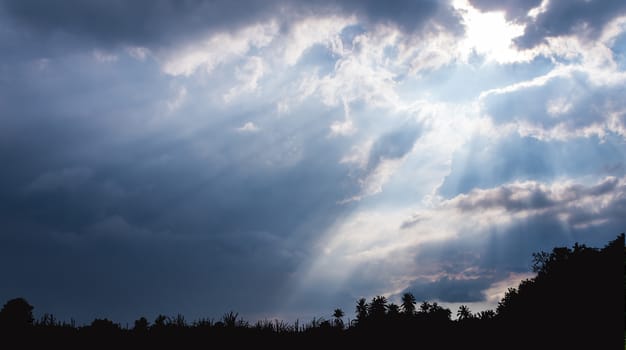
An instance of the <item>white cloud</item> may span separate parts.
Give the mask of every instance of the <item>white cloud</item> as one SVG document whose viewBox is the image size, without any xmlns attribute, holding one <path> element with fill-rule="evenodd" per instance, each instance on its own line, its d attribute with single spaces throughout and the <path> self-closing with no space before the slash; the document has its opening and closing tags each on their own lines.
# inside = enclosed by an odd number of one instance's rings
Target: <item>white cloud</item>
<svg viewBox="0 0 626 350">
<path fill-rule="evenodd" d="M 332 73 L 321 77 L 314 73 L 306 77 L 301 81 L 300 90 L 303 96 L 317 94 L 326 106 L 335 106 L 345 99 L 350 102 L 361 100 L 365 102 L 370 106 L 394 106 L 399 104 L 399 98 L 394 88 L 395 83 L 393 79 L 395 74 L 388 70 L 371 62 L 370 52 L 365 49 L 361 52 L 368 52 L 359 55 L 349 54 L 338 60 Z"/>
<path fill-rule="evenodd" d="M 563 96 L 564 97 L 560 97 L 553 99 L 549 100 L 546 105 L 546 110 L 548 114 L 555 117 L 568 113 L 572 109 L 573 105 L 568 98 Z"/>
<path fill-rule="evenodd" d="M 612 86 L 622 84 L 626 81 L 626 72 L 620 71 L 618 66 L 614 58 L 614 54 L 610 47 L 605 43 L 601 41 L 586 41 L 576 36 L 565 36 L 561 37 L 550 37 L 546 39 L 547 43 L 542 45 L 538 48 L 539 52 L 547 57 L 560 58 L 564 58 L 568 60 L 567 64 L 570 70 L 580 72 L 586 74 L 591 83 L 597 86 Z M 622 30 L 626 27 L 621 26 Z"/>
<path fill-rule="evenodd" d="M 278 115 L 288 114 L 290 110 L 289 104 L 288 101 L 284 101 L 284 100 L 276 103 L 276 111 Z"/>
<path fill-rule="evenodd" d="M 263 59 L 257 56 L 253 56 L 248 58 L 245 64 L 241 67 L 237 67 L 235 73 L 235 77 L 239 84 L 228 91 L 223 97 L 224 101 L 227 103 L 231 102 L 235 98 L 242 94 L 253 92 L 257 89 L 259 80 L 263 77 L 265 70 Z"/>
<path fill-rule="evenodd" d="M 374 141 L 373 139 L 368 139 L 363 142 L 359 144 L 352 146 L 350 150 L 340 159 L 340 164 L 355 164 L 358 168 L 363 169 L 367 166 L 368 160 L 369 155 Z"/>
<path fill-rule="evenodd" d="M 534 87 L 538 87 L 543 86 L 548 82 L 553 79 L 560 77 L 570 77 L 573 69 L 571 67 L 559 65 L 546 74 L 524 81 L 515 83 L 499 88 L 490 89 L 482 92 L 479 97 L 479 100 L 482 100 L 491 95 L 505 94 L 517 91 Z"/>
<path fill-rule="evenodd" d="M 617 37 L 626 31 L 626 16 L 621 16 L 612 20 L 606 24 L 600 37 L 599 41 L 610 47 L 613 45 Z"/>
<path fill-rule="evenodd" d="M 118 56 L 114 54 L 110 53 L 100 50 L 94 50 L 92 53 L 93 58 L 98 62 L 101 63 L 110 63 L 115 62 L 118 60 Z"/>
<path fill-rule="evenodd" d="M 295 65 L 302 56 L 305 51 L 316 44 L 321 44 L 326 46 L 332 53 L 343 56 L 344 50 L 340 33 L 346 27 L 357 23 L 355 17 L 348 17 L 330 16 L 328 17 L 313 17 L 305 18 L 292 24 L 287 37 L 284 50 L 284 60 L 287 65 Z"/>
<path fill-rule="evenodd" d="M 535 19 L 541 14 L 546 12 L 549 4 L 550 0 L 542 0 L 542 1 L 539 6 L 536 7 L 529 10 L 527 15 L 531 18 Z"/>
<path fill-rule="evenodd" d="M 606 121 L 607 129 L 620 135 L 626 140 L 626 109 L 621 110 L 613 110 L 608 113 Z"/>
<path fill-rule="evenodd" d="M 46 58 L 41 58 L 37 60 L 36 60 L 35 64 L 38 70 L 42 71 L 46 70 L 49 66 L 50 62 L 50 59 Z"/>
<path fill-rule="evenodd" d="M 202 66 L 207 73 L 212 72 L 218 65 L 230 61 L 234 59 L 243 57 L 249 52 L 251 48 L 263 48 L 270 44 L 274 39 L 278 33 L 279 27 L 275 20 L 267 23 L 252 25 L 241 29 L 233 33 L 229 33 L 223 32 L 215 34 L 202 41 L 195 42 L 177 50 L 169 55 L 165 60 L 162 67 L 164 72 L 170 75 L 177 76 L 181 75 L 186 76 L 190 76 Z"/>
<path fill-rule="evenodd" d="M 396 172 L 401 165 L 402 165 L 405 157 L 397 159 L 382 159 L 376 168 L 363 179 L 361 181 L 362 191 L 360 195 L 353 199 L 361 199 L 364 197 L 371 196 L 382 192 L 384 186 Z"/>
<path fill-rule="evenodd" d="M 352 134 L 356 132 L 356 129 L 352 121 L 350 114 L 350 108 L 349 103 L 345 98 L 343 102 L 344 112 L 344 121 L 334 121 L 330 126 L 331 132 L 331 136 L 337 136 L 342 135 L 344 136 Z"/>
<path fill-rule="evenodd" d="M 252 133 L 256 132 L 260 130 L 253 122 L 247 122 L 240 127 L 236 128 L 236 131 L 242 133 Z"/>
<path fill-rule="evenodd" d="M 147 57 L 151 55 L 152 54 L 151 50 L 145 47 L 133 46 L 132 47 L 128 47 L 126 48 L 126 52 L 132 57 L 137 60 L 141 61 L 145 61 Z"/>
<path fill-rule="evenodd" d="M 174 97 L 168 101 L 167 102 L 167 107 L 169 112 L 171 112 L 175 111 L 180 108 L 185 101 L 187 97 L 187 92 L 188 94 L 186 87 L 182 86 L 177 89 Z"/>
<path fill-rule="evenodd" d="M 348 119 L 347 120 L 341 121 L 335 121 L 330 125 L 331 135 L 335 136 L 336 135 L 348 135 L 352 134 L 356 131 L 353 123 L 352 120 Z"/>
<path fill-rule="evenodd" d="M 528 272 L 526 273 L 509 273 L 506 279 L 498 281 L 494 283 L 486 290 L 484 292 L 487 302 L 493 306 L 497 305 L 499 301 L 501 301 L 510 287 L 517 288 L 522 280 L 533 278 L 536 274 Z"/>
<path fill-rule="evenodd" d="M 409 63 L 409 74 L 419 74 L 423 71 L 434 70 L 452 62 L 460 57 L 458 50 L 458 44 L 459 38 L 454 35 L 443 30 L 434 34 L 428 35 L 413 42 L 411 41 L 405 45 L 405 52 L 399 57 L 406 56 L 412 56 L 406 58 Z"/>
<path fill-rule="evenodd" d="M 596 136 L 603 140 L 609 130 L 619 133 L 619 129 L 613 130 L 616 125 L 606 124 L 602 122 L 591 123 L 584 126 L 573 128 L 565 122 L 558 123 L 548 128 L 541 124 L 527 121 L 520 121 L 510 124 L 516 128 L 518 134 L 523 137 L 532 137 L 544 141 L 558 140 L 559 141 L 566 141 L 575 138 Z"/>
</svg>

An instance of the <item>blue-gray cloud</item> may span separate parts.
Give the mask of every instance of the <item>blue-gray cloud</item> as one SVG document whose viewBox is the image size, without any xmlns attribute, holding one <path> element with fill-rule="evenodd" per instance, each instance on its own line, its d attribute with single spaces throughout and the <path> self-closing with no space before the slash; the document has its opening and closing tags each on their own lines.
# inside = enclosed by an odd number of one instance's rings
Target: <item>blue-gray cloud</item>
<svg viewBox="0 0 626 350">
<path fill-rule="evenodd" d="M 488 65 L 479 56 L 466 63 L 457 62 L 453 65 L 449 65 L 433 71 L 414 82 L 406 83 L 418 91 L 427 91 L 430 99 L 445 101 L 471 101 L 477 98 L 481 92 L 522 81 L 531 79 L 539 75 L 548 73 L 555 66 L 550 60 L 541 56 L 537 56 L 530 62 L 501 65 Z M 478 66 L 481 66 L 481 74 L 474 74 Z"/>
<path fill-rule="evenodd" d="M 489 188 L 509 182 L 520 181 L 532 179 L 546 181 L 567 175 L 576 177 L 613 175 L 621 176 L 626 172 L 622 138 L 614 135 L 602 140 L 594 137 L 577 139 L 569 141 L 543 141 L 530 137 L 512 136 L 489 140 L 474 138 L 464 147 L 457 151 L 453 157 L 451 172 L 445 179 L 439 190 L 441 194 L 447 197 L 453 197 L 461 193 L 466 193 L 476 188 Z"/>
<path fill-rule="evenodd" d="M 423 281 L 421 280 L 416 281 L 409 287 L 405 291 L 413 294 L 417 300 L 426 301 L 438 300 L 442 302 L 451 302 L 455 303 L 462 302 L 479 302 L 485 300 L 483 291 L 489 288 L 496 280 L 492 278 L 458 279 L 452 279 L 448 277 L 443 277 L 433 282 L 428 280 Z"/>
<path fill-rule="evenodd" d="M 586 39 L 590 39 L 597 38 L 604 26 L 611 20 L 626 14 L 626 5 L 624 2 L 607 0 L 585 1 L 580 0 L 576 1 L 558 0 L 560 1 L 549 1 L 545 12 L 539 14 L 535 20 L 528 23 L 523 36 L 517 40 L 517 44 L 522 47 L 531 47 L 540 43 L 547 37 L 573 34 L 581 36 Z"/>
<path fill-rule="evenodd" d="M 387 159 L 396 159 L 401 158 L 407 154 L 413 147 L 421 133 L 421 126 L 413 122 L 414 123 L 406 123 L 398 128 L 380 136 L 373 144 L 369 154 L 368 165 L 368 169 L 371 171 L 375 169 L 383 161 Z"/>
<path fill-rule="evenodd" d="M 514 121 L 519 121 L 542 125 L 544 129 L 548 130 L 558 126 L 564 132 L 573 132 L 598 123 L 602 128 L 606 128 L 604 122 L 611 112 L 623 109 L 626 105 L 621 99 L 617 98 L 626 92 L 626 88 L 621 84 L 610 86 L 595 87 L 591 80 L 594 78 L 580 73 L 575 73 L 570 77 L 562 77 L 551 79 L 543 85 L 516 90 L 506 93 L 488 95 L 484 101 L 484 111 L 492 117 L 499 124 Z"/>
</svg>

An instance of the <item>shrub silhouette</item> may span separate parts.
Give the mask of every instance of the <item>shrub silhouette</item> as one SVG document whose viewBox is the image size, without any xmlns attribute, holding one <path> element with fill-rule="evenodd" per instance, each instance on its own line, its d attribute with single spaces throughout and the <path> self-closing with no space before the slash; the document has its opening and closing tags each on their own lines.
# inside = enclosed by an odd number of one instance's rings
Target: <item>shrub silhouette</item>
<svg viewBox="0 0 626 350">
<path fill-rule="evenodd" d="M 0 311 L 0 326 L 5 328 L 16 329 L 20 329 L 32 326 L 33 322 L 33 312 L 32 314 L 33 307 L 23 298 L 16 298 L 8 301 L 6 303 Z"/>
<path fill-rule="evenodd" d="M 140 317 L 139 319 L 135 320 L 133 329 L 135 332 L 139 332 L 143 333 L 147 332 L 149 328 L 149 324 L 148 320 L 144 317 Z"/>
</svg>

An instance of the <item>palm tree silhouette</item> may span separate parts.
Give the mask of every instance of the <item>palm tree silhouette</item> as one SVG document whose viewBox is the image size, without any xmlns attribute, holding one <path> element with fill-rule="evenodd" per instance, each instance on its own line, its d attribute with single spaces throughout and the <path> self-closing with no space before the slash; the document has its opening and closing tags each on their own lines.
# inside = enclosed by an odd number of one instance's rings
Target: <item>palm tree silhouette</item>
<svg viewBox="0 0 626 350">
<path fill-rule="evenodd" d="M 368 311 L 369 316 L 371 319 L 380 320 L 385 316 L 387 307 L 387 300 L 385 296 L 378 296 L 374 297 L 370 303 Z"/>
<path fill-rule="evenodd" d="M 473 318 L 473 315 L 467 305 L 461 305 L 458 310 L 457 312 L 457 316 L 459 321 L 465 320 Z"/>
<path fill-rule="evenodd" d="M 367 303 L 365 298 L 361 298 L 357 301 L 356 312 L 356 320 L 358 324 L 361 324 L 367 319 L 368 315 L 368 310 L 369 306 Z"/>
<path fill-rule="evenodd" d="M 425 314 L 429 312 L 431 310 L 432 306 L 428 301 L 423 301 L 421 305 L 420 306 L 420 312 Z"/>
<path fill-rule="evenodd" d="M 343 310 L 340 308 L 338 308 L 334 310 L 333 317 L 335 318 L 334 322 L 336 327 L 339 328 L 343 328 L 344 324 L 342 318 L 345 314 Z"/>
<path fill-rule="evenodd" d="M 400 308 L 397 304 L 393 303 L 389 303 L 387 307 L 387 315 L 392 318 L 397 316 L 400 315 Z"/>
<path fill-rule="evenodd" d="M 405 315 L 412 315 L 415 313 L 416 307 L 416 300 L 413 294 L 407 292 L 403 294 L 402 298 L 402 302 L 401 304 L 402 310 Z"/>
<path fill-rule="evenodd" d="M 493 319 L 495 316 L 496 315 L 494 311 L 490 309 L 489 310 L 485 310 L 478 313 L 477 316 L 480 320 L 484 320 Z"/>
</svg>

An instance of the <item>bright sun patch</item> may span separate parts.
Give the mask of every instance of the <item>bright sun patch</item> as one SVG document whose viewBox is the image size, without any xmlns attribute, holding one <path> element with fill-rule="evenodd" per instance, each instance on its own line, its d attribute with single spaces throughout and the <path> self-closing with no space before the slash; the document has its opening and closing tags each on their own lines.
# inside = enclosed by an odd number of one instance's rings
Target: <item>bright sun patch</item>
<svg viewBox="0 0 626 350">
<path fill-rule="evenodd" d="M 484 55 L 487 59 L 500 63 L 509 63 L 528 59 L 513 47 L 513 40 L 524 33 L 524 25 L 507 22 L 505 17 L 505 13 L 500 11 L 496 12 L 481 12 L 471 6 L 467 0 L 454 0 L 453 5 L 462 17 L 462 22 L 466 28 L 465 37 L 461 46 L 466 56 L 474 52 L 480 55 Z"/>
</svg>

